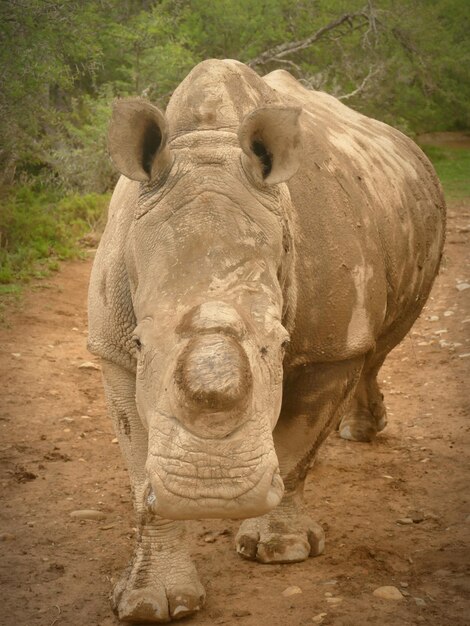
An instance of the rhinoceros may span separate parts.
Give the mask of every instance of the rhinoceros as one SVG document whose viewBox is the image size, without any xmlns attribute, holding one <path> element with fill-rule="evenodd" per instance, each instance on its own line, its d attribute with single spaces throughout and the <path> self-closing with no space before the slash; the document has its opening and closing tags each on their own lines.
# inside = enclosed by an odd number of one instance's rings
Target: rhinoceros
<svg viewBox="0 0 470 626">
<path fill-rule="evenodd" d="M 438 270 L 444 238 L 445 205 L 440 184 L 428 159 L 409 138 L 385 124 L 355 112 L 330 95 L 306 89 L 285 70 L 275 71 L 262 78 L 247 66 L 234 60 L 209 60 L 198 64 L 175 90 L 164 113 L 143 98 L 120 99 L 114 105 L 108 140 L 110 156 L 121 175 L 111 200 L 108 220 L 93 266 L 89 296 L 89 351 L 101 357 L 107 404 L 128 469 L 138 523 L 138 537 L 132 564 L 113 591 L 113 606 L 121 620 L 129 622 L 164 622 L 196 612 L 203 606 L 205 593 L 184 543 L 184 519 L 244 518 L 236 537 L 236 548 L 240 556 L 265 563 L 298 562 L 321 553 L 324 547 L 323 529 L 308 516 L 302 501 L 303 483 L 320 445 L 336 426 L 342 438 L 367 442 L 386 426 L 386 410 L 376 377 L 388 352 L 402 340 L 423 308 Z"/>
</svg>

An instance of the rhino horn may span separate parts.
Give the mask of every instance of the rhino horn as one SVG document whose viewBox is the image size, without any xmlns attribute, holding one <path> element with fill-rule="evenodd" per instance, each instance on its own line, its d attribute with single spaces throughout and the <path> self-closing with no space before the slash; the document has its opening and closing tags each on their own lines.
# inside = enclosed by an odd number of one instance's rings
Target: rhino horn
<svg viewBox="0 0 470 626">
<path fill-rule="evenodd" d="M 256 178 L 269 185 L 287 181 L 296 173 L 300 163 L 301 136 L 299 119 L 302 109 L 298 107 L 271 106 L 258 108 L 246 115 L 241 124 L 238 133 L 240 144 L 244 154 L 244 167 L 253 173 Z"/>
<path fill-rule="evenodd" d="M 250 365 L 246 353 L 236 340 L 225 335 L 215 334 L 203 334 L 192 339 L 180 358 L 176 373 L 176 382 L 185 399 L 185 403 L 203 410 L 214 411 L 228 411 L 240 405 L 246 398 L 251 388 L 252 380 Z"/>
<path fill-rule="evenodd" d="M 162 171 L 171 164 L 171 157 L 167 143 L 168 137 L 168 125 L 164 114 L 149 102 L 141 98 L 127 98 L 115 100 L 112 117 L 108 132 L 108 147 L 111 158 L 120 173 L 132 180 L 147 182 L 153 179 L 157 173 Z"/>
</svg>

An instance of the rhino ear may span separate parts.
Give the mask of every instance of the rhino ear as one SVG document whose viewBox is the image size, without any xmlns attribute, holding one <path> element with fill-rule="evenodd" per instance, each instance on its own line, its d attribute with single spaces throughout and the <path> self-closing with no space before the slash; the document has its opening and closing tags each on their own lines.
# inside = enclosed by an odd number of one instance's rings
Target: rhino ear
<svg viewBox="0 0 470 626">
<path fill-rule="evenodd" d="M 163 113 L 149 102 L 140 98 L 127 98 L 115 101 L 108 134 L 108 149 L 113 162 L 121 174 L 133 180 L 145 182 L 152 180 L 157 172 L 163 169 L 170 164 L 171 160 L 169 149 L 167 145 L 168 133 L 168 125 Z"/>
<path fill-rule="evenodd" d="M 302 109 L 298 107 L 288 107 L 275 106 L 258 108 L 253 111 L 244 118 L 239 129 L 238 135 L 241 147 L 244 153 L 244 165 L 253 172 L 256 178 L 262 180 L 269 185 L 287 181 L 296 173 L 300 163 L 301 136 L 299 118 Z"/>
</svg>

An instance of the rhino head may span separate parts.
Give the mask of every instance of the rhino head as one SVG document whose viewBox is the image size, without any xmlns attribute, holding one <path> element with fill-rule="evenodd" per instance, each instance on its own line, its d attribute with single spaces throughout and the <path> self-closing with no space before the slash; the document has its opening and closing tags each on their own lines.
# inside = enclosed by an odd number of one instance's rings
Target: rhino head
<svg viewBox="0 0 470 626">
<path fill-rule="evenodd" d="M 176 136 L 164 114 L 143 99 L 129 99 L 116 102 L 109 134 L 109 151 L 121 174 L 140 183 L 134 207 L 134 218 L 126 249 L 126 263 L 136 324 L 129 346 L 136 358 L 136 403 L 140 417 L 149 431 L 147 467 L 148 482 L 147 504 L 156 514 L 172 519 L 223 517 L 241 518 L 264 514 L 279 504 L 284 491 L 272 435 L 281 407 L 284 355 L 289 339 L 287 318 L 295 299 L 289 193 L 284 182 L 296 172 L 299 162 L 299 108 L 261 107 L 245 115 L 237 128 L 222 129 L 202 128 Z"/>
</svg>

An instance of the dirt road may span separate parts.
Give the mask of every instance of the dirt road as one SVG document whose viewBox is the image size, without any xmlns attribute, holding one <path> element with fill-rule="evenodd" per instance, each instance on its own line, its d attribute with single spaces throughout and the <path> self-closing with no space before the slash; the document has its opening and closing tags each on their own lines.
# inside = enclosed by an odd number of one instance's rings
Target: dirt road
<svg viewBox="0 0 470 626">
<path fill-rule="evenodd" d="M 232 548 L 237 524 L 228 520 L 188 524 L 192 551 L 207 593 L 207 606 L 199 616 L 184 622 L 196 626 L 219 624 L 247 626 L 305 626 L 317 623 L 340 626 L 431 624 L 437 626 L 461 626 L 470 624 L 470 430 L 468 398 L 470 359 L 470 287 L 470 257 L 469 252 L 470 204 L 460 203 L 450 207 L 449 230 L 444 264 L 427 307 L 411 334 L 392 354 L 381 373 L 391 423 L 373 444 L 354 444 L 331 435 L 308 479 L 307 501 L 310 512 L 327 530 L 326 552 L 322 556 L 300 564 L 278 566 L 260 565 L 241 560 Z M 108 604 L 108 592 L 130 555 L 135 530 L 125 470 L 105 410 L 99 369 L 79 368 L 86 361 L 98 362 L 86 352 L 86 293 L 91 261 L 65 264 L 59 274 L 30 291 L 19 309 L 8 316 L 8 327 L 0 329 L 1 419 L 1 598 L 0 623 L 4 626 L 109 626 L 117 624 Z M 383 585 L 397 586 L 405 597 L 395 601 L 376 598 L 371 592 Z M 99 522 L 71 518 L 71 510 L 97 508 L 106 514 Z M 303 591 L 286 598 L 282 592 L 290 585 Z"/>
</svg>

